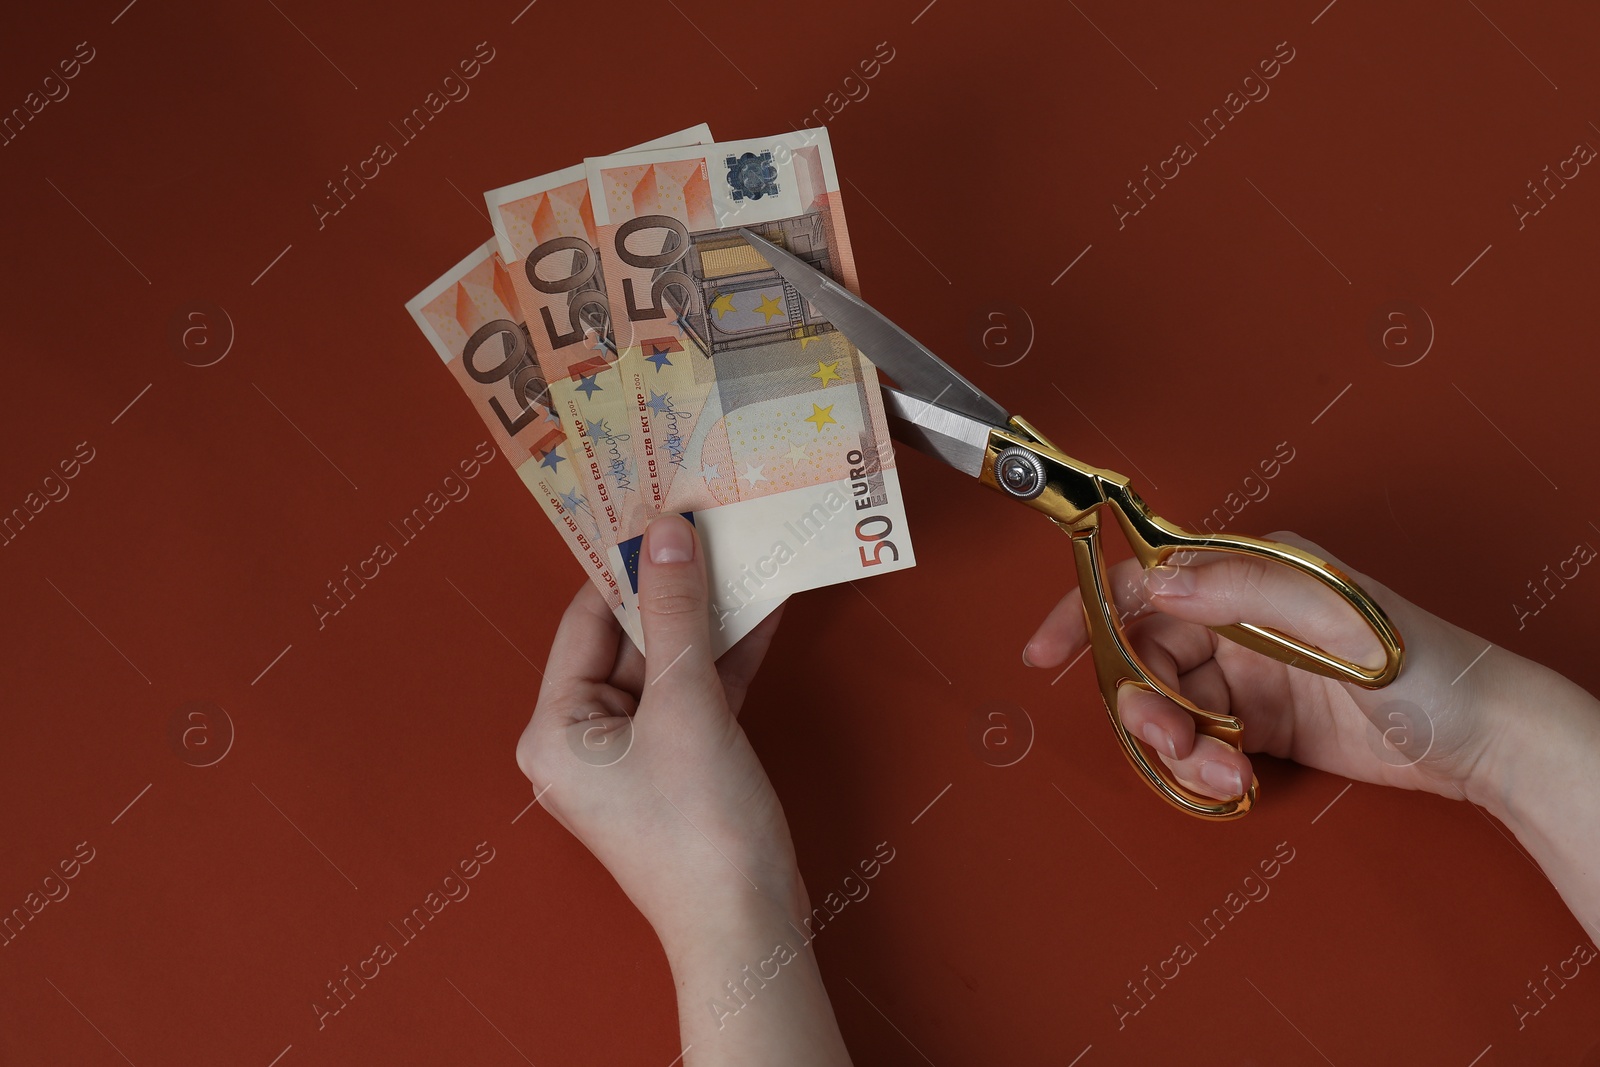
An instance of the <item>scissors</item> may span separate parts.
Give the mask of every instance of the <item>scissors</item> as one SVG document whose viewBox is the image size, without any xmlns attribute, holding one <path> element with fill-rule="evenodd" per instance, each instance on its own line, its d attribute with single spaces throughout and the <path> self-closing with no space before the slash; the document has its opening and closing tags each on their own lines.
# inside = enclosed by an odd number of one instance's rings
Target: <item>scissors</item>
<svg viewBox="0 0 1600 1067">
<path fill-rule="evenodd" d="M 1174 702 L 1194 720 L 1196 731 L 1239 749 L 1244 725 L 1235 717 L 1200 709 L 1149 671 L 1130 646 L 1111 591 L 1100 534 L 1102 514 L 1114 517 L 1144 569 L 1159 565 L 1178 553 L 1206 550 L 1262 559 L 1289 567 L 1321 582 L 1352 606 L 1380 641 L 1385 657 L 1381 667 L 1368 669 L 1273 628 L 1244 622 L 1210 627 L 1231 641 L 1299 669 L 1374 690 L 1397 678 L 1404 656 L 1403 640 L 1381 607 L 1348 576 L 1315 555 L 1289 545 L 1237 535 L 1191 533 L 1151 513 L 1125 476 L 1069 458 L 1020 415 L 1015 417 L 882 314 L 806 262 L 748 230 L 739 231 L 778 274 L 900 387 L 882 386 L 893 436 L 1045 515 L 1070 537 L 1101 696 L 1124 754 L 1150 786 L 1172 805 L 1196 817 L 1223 820 L 1244 816 L 1255 802 L 1259 783 L 1253 779 L 1245 795 L 1219 801 L 1186 788 L 1128 732 L 1116 712 L 1117 694 L 1124 684 L 1155 692 Z"/>
</svg>

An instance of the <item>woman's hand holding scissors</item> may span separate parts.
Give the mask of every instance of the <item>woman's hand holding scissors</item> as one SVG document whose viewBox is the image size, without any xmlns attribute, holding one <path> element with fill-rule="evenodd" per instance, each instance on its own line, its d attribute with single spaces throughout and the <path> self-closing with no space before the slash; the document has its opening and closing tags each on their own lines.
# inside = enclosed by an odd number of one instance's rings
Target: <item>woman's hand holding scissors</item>
<svg viewBox="0 0 1600 1067">
<path fill-rule="evenodd" d="M 1245 723 L 1244 749 L 1289 759 L 1355 780 L 1431 792 L 1481 805 L 1510 827 L 1543 867 L 1592 937 L 1600 930 L 1600 754 L 1600 701 L 1554 672 L 1434 616 L 1290 532 L 1269 536 L 1305 549 L 1340 567 L 1375 598 L 1406 638 L 1406 663 L 1399 677 L 1383 689 L 1367 689 L 1294 669 L 1217 636 L 1208 626 L 1248 621 L 1297 631 L 1301 638 L 1358 661 L 1371 661 L 1379 652 L 1369 627 L 1324 587 L 1262 560 L 1200 552 L 1179 566 L 1143 570 L 1135 559 L 1112 568 L 1110 577 L 1131 643 L 1148 667 L 1200 708 L 1235 715 Z M 1124 686 L 1117 711 L 1127 728 L 1153 748 L 1181 782 L 1217 798 L 1236 795 L 1252 775 L 1248 756 L 1215 739 L 1196 735 L 1192 718 L 1159 694 Z M 1024 661 L 1040 668 L 1058 668 L 1079 654 L 1087 640 L 1080 595 L 1076 589 L 1061 600 L 1025 646 Z"/>
</svg>

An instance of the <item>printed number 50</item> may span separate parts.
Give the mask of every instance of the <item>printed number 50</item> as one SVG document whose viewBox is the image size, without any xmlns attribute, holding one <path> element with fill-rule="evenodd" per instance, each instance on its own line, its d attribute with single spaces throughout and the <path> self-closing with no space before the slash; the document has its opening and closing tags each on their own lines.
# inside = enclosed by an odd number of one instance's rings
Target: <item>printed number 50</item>
<svg viewBox="0 0 1600 1067">
<path fill-rule="evenodd" d="M 858 546 L 863 566 L 871 566 L 883 563 L 882 552 L 887 548 L 891 553 L 890 562 L 898 562 L 898 550 L 894 543 L 885 539 L 892 531 L 892 521 L 884 516 L 877 515 L 867 517 L 857 523 L 855 529 L 858 539 L 873 544 L 874 550 L 869 559 L 865 545 Z M 865 527 L 873 523 L 882 523 L 881 529 L 874 533 L 866 532 Z"/>
</svg>

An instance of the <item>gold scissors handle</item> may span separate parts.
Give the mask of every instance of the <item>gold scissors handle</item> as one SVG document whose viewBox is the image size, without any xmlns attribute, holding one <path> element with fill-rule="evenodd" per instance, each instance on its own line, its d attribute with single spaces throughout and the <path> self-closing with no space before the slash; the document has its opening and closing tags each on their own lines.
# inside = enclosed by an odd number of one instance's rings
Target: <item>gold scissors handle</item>
<svg viewBox="0 0 1600 1067">
<path fill-rule="evenodd" d="M 1332 589 L 1358 612 L 1384 648 L 1384 664 L 1368 668 L 1269 627 L 1244 622 L 1211 627 L 1215 632 L 1243 646 L 1308 672 L 1370 688 L 1383 687 L 1399 675 L 1405 653 L 1402 639 L 1382 608 L 1348 576 L 1314 555 L 1292 546 L 1242 536 L 1191 534 L 1151 514 L 1124 476 L 1068 458 L 1019 416 L 1011 418 L 1011 431 L 990 430 L 981 481 L 1047 514 L 1071 538 L 1086 621 L 1102 698 L 1123 752 L 1148 784 L 1169 803 L 1197 817 L 1220 820 L 1242 817 L 1254 803 L 1259 785 L 1253 780 L 1245 795 L 1220 802 L 1186 788 L 1126 730 L 1116 710 L 1120 687 L 1132 685 L 1167 697 L 1190 715 L 1198 732 L 1240 749 L 1244 725 L 1235 717 L 1202 710 L 1148 671 L 1130 645 L 1116 609 L 1100 537 L 1100 514 L 1109 506 L 1143 567 L 1154 567 L 1180 552 L 1200 549 L 1256 557 L 1296 569 Z"/>
</svg>

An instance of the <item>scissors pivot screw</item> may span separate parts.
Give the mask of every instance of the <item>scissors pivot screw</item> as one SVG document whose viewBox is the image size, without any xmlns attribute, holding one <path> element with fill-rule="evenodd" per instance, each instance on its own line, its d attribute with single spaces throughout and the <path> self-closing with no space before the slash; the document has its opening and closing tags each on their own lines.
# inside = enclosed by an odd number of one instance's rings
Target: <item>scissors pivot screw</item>
<svg viewBox="0 0 1600 1067">
<path fill-rule="evenodd" d="M 1002 451 L 995 463 L 998 483 L 1009 493 L 1015 497 L 1026 500 L 1036 498 L 1046 486 L 1046 473 L 1043 461 L 1031 452 L 1015 446 Z"/>
</svg>

